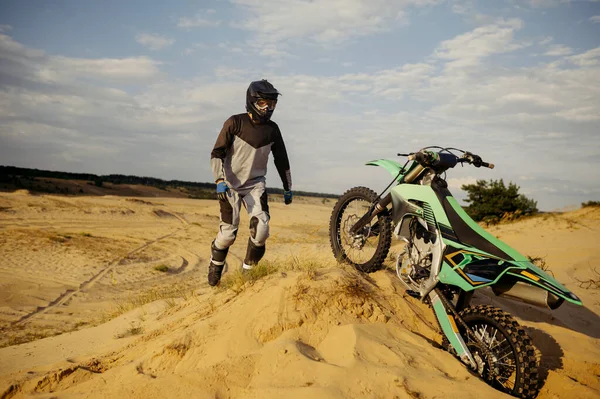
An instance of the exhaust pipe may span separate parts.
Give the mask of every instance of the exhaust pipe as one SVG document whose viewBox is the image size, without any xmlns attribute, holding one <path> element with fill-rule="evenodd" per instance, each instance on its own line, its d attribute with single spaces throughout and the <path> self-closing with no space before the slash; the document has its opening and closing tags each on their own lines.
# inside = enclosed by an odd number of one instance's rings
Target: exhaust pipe
<svg viewBox="0 0 600 399">
<path fill-rule="evenodd" d="M 533 305 L 548 308 L 553 310 L 558 308 L 565 300 L 544 289 L 519 281 L 513 281 L 511 282 L 503 282 L 492 287 L 493 292 L 498 296 L 520 301 Z"/>
</svg>

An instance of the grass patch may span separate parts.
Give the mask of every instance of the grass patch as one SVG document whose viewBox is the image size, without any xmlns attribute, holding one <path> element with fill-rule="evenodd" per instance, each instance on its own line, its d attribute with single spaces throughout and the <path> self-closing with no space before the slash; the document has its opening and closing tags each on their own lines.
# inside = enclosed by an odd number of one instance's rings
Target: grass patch
<svg viewBox="0 0 600 399">
<path fill-rule="evenodd" d="M 160 300 L 166 300 L 167 307 L 172 309 L 176 304 L 173 298 L 182 298 L 186 301 L 193 293 L 193 292 L 180 287 L 173 287 L 175 288 L 161 289 L 163 290 L 155 289 L 151 289 L 133 298 L 129 298 L 125 300 L 116 301 L 116 307 L 109 317 L 111 319 L 137 308 L 141 307 L 146 304 Z"/>
<path fill-rule="evenodd" d="M 239 293 L 244 290 L 248 282 L 250 286 L 256 281 L 268 276 L 279 272 L 292 271 L 304 272 L 308 280 L 314 280 L 318 278 L 318 270 L 322 265 L 318 262 L 311 259 L 305 259 L 292 255 L 284 259 L 266 260 L 262 261 L 251 269 L 243 272 L 239 269 L 226 273 L 220 283 L 219 287 L 223 289 L 230 289 L 237 293 Z"/>
<path fill-rule="evenodd" d="M 129 327 L 125 332 L 115 335 L 115 338 L 119 339 L 131 336 L 138 335 L 142 334 L 144 331 L 144 327 L 138 324 L 137 326 L 134 322 L 131 322 Z"/>
<path fill-rule="evenodd" d="M 280 263 L 276 261 L 261 261 L 251 269 L 242 272 L 242 270 L 238 269 L 232 272 L 228 272 L 221 281 L 219 287 L 223 289 L 230 289 L 237 293 L 242 292 L 245 288 L 247 283 L 251 284 L 260 279 L 268 275 L 273 274 L 280 270 Z"/>
<path fill-rule="evenodd" d="M 165 273 L 169 271 L 169 267 L 168 266 L 164 264 L 159 264 L 161 265 L 154 266 L 153 270 Z"/>
<path fill-rule="evenodd" d="M 41 328 L 33 332 L 26 332 L 21 334 L 15 333 L 9 333 L 4 336 L 2 341 L 0 341 L 0 348 L 21 344 L 49 337 L 58 335 L 63 333 L 63 331 L 54 331 L 49 329 Z"/>
</svg>

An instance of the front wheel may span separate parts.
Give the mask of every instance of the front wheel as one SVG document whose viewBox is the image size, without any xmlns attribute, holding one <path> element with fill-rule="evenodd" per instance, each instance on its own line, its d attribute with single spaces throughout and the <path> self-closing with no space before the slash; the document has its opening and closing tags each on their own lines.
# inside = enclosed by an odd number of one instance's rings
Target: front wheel
<svg viewBox="0 0 600 399">
<path fill-rule="evenodd" d="M 391 246 L 391 225 L 390 218 L 385 211 L 380 213 L 371 222 L 355 235 L 350 235 L 350 230 L 359 219 L 368 212 L 372 203 L 377 200 L 378 196 L 375 192 L 365 187 L 355 187 L 344 193 L 339 199 L 335 205 L 332 212 L 329 225 L 331 246 L 336 259 L 349 263 L 362 272 L 373 272 L 381 268 Z"/>
<path fill-rule="evenodd" d="M 538 363 L 531 340 L 525 331 L 511 315 L 497 308 L 484 305 L 465 308 L 460 314 L 466 324 L 485 345 L 489 355 L 482 353 L 480 346 L 463 333 L 463 338 L 476 360 L 483 365 L 480 371 L 484 380 L 497 389 L 503 392 L 519 398 L 535 398 L 538 392 Z"/>
</svg>

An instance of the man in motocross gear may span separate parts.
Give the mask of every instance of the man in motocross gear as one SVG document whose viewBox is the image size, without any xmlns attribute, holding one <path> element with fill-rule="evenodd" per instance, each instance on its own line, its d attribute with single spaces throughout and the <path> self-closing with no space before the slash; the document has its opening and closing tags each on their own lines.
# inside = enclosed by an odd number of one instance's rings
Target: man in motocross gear
<svg viewBox="0 0 600 399">
<path fill-rule="evenodd" d="M 220 208 L 220 227 L 216 237 L 211 246 L 211 260 L 209 265 L 208 282 L 211 286 L 217 285 L 220 280 L 229 248 L 235 241 L 238 229 L 241 204 L 243 203 L 250 217 L 250 235 L 242 270 L 249 270 L 260 261 L 265 252 L 265 243 L 269 235 L 269 212 L 267 194 L 265 185 L 269 153 L 273 153 L 275 165 L 282 181 L 284 190 L 284 201 L 286 205 L 292 202 L 292 185 L 289 162 L 284 142 L 278 125 L 270 119 L 277 103 L 277 99 L 280 94 L 268 80 L 252 81 L 246 92 L 246 113 L 234 115 L 226 120 L 211 153 L 211 166 L 215 179 Z"/>
</svg>

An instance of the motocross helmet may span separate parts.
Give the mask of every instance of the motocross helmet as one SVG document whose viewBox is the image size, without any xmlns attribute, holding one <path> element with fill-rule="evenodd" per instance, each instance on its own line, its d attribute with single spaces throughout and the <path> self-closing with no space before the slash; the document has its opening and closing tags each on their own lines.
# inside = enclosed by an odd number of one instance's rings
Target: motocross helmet
<svg viewBox="0 0 600 399">
<path fill-rule="evenodd" d="M 248 88 L 246 96 L 246 111 L 251 114 L 253 120 L 263 123 L 267 122 L 271 117 L 276 106 L 278 96 L 281 95 L 273 85 L 266 80 L 263 80 L 251 82 Z"/>
</svg>

